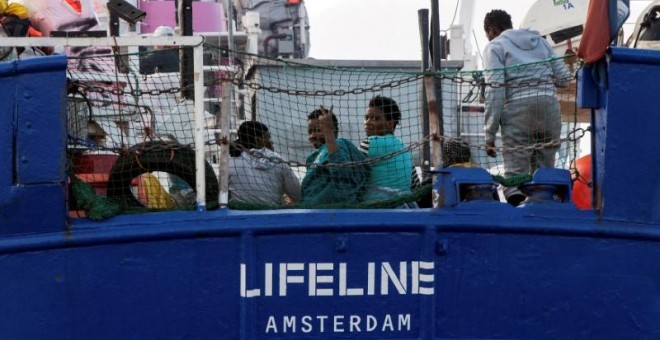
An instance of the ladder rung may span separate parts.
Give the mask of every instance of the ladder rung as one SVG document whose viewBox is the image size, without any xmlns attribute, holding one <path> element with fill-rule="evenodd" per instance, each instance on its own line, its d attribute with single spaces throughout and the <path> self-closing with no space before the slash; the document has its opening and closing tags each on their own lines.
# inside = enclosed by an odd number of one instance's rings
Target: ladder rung
<svg viewBox="0 0 660 340">
<path fill-rule="evenodd" d="M 224 71 L 233 73 L 237 71 L 237 69 L 235 66 L 225 65 L 203 65 L 203 70 L 208 71 Z"/>
</svg>

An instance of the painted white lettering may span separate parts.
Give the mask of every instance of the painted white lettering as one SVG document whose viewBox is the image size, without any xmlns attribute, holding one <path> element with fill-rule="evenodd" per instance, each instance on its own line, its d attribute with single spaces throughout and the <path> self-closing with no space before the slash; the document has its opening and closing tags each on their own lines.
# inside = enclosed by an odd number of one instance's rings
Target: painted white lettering
<svg viewBox="0 0 660 340">
<path fill-rule="evenodd" d="M 364 288 L 347 288 L 347 263 L 339 263 L 339 296 L 360 296 L 364 294 Z"/>
<path fill-rule="evenodd" d="M 361 318 L 357 315 L 351 315 L 349 320 L 350 328 L 349 327 L 349 332 L 361 332 L 360 325 Z"/>
<path fill-rule="evenodd" d="M 283 333 L 287 333 L 287 329 L 291 329 L 292 333 L 296 333 L 296 317 L 294 316 L 284 316 L 283 319 Z"/>
<path fill-rule="evenodd" d="M 265 266 L 265 276 L 264 281 L 265 279 L 264 295 L 267 296 L 272 296 L 273 278 L 273 267 L 272 263 L 266 263 Z"/>
<path fill-rule="evenodd" d="M 344 323 L 344 316 L 342 315 L 335 315 L 333 319 L 334 319 L 333 325 L 333 329 L 335 333 L 343 333 L 344 331 L 343 325 Z"/>
<path fill-rule="evenodd" d="M 268 319 L 267 325 L 265 333 L 269 333 L 271 331 L 274 333 L 278 333 L 277 326 L 275 320 L 276 319 L 272 316 L 271 315 Z"/>
<path fill-rule="evenodd" d="M 394 285 L 396 289 L 399 294 L 406 294 L 407 279 L 407 263 L 403 261 L 400 264 L 399 273 L 398 277 L 388 262 L 383 262 L 381 265 L 381 295 L 388 295 L 388 289 L 389 285 L 388 282 L 391 281 Z"/>
<path fill-rule="evenodd" d="M 323 333 L 324 331 L 324 324 L 326 319 L 327 321 L 328 316 L 326 315 L 320 315 L 316 317 L 319 321 L 320 328 L 320 332 Z"/>
<path fill-rule="evenodd" d="M 335 268 L 333 263 L 310 263 L 309 266 L 308 276 L 308 280 L 309 296 L 334 296 L 333 288 L 317 288 L 317 284 L 322 283 L 333 283 L 335 278 L 331 275 L 317 275 L 317 271 L 331 271 Z"/>
<path fill-rule="evenodd" d="M 286 296 L 287 292 L 287 283 L 304 283 L 304 277 L 299 275 L 293 275 L 289 276 L 288 273 L 290 271 L 300 271 L 304 270 L 304 263 L 280 263 L 280 270 L 279 277 L 280 279 L 279 296 Z"/>
<path fill-rule="evenodd" d="M 412 261 L 411 264 L 411 293 L 414 294 L 419 294 L 419 261 Z"/>
<path fill-rule="evenodd" d="M 387 328 L 389 328 L 389 331 L 394 331 L 394 329 L 391 317 L 388 313 L 384 318 L 382 330 L 384 332 L 388 330 Z"/>
<path fill-rule="evenodd" d="M 368 266 L 368 271 L 367 282 L 368 286 L 367 287 L 367 294 L 370 295 L 375 295 L 375 263 L 369 261 Z"/>
<path fill-rule="evenodd" d="M 381 332 L 385 333 L 390 332 L 410 332 L 412 328 L 412 318 L 411 314 L 387 314 L 380 316 L 368 315 L 352 315 L 337 314 L 335 315 L 295 315 L 269 316 L 265 330 L 265 334 L 275 333 L 294 334 L 301 332 L 307 334 L 314 332 L 325 333 L 327 328 L 327 333 L 344 333 L 348 332 L 352 333 Z M 281 325 L 277 323 L 281 321 Z"/>
<path fill-rule="evenodd" d="M 241 297 L 248 298 L 264 296 L 265 297 L 279 296 L 283 297 L 291 295 L 291 288 L 297 295 L 318 296 L 338 296 L 390 295 L 390 288 L 397 290 L 392 294 L 412 294 L 433 295 L 435 275 L 434 268 L 434 262 L 414 261 L 400 261 L 397 268 L 396 263 L 386 262 L 368 262 L 366 267 L 359 266 L 350 271 L 351 279 L 349 279 L 348 262 L 319 262 L 311 263 L 295 262 L 273 263 L 263 263 L 263 271 L 259 270 L 263 275 L 263 280 L 252 270 L 248 269 L 247 264 L 240 264 L 240 279 L 239 292 Z M 295 284 L 306 284 L 307 286 L 295 286 Z M 366 278 L 363 276 L 366 270 Z"/>
<path fill-rule="evenodd" d="M 311 263 L 309 264 L 308 275 L 308 295 L 311 296 L 315 296 L 316 294 L 316 263 Z"/>
<path fill-rule="evenodd" d="M 241 264 L 240 267 L 240 291 L 241 297 L 246 297 L 250 298 L 251 297 L 260 296 L 260 289 L 254 288 L 256 289 L 247 289 L 247 268 L 245 264 Z"/>
<path fill-rule="evenodd" d="M 373 331 L 377 328 L 378 324 L 377 319 L 372 315 L 367 315 L 366 329 L 368 332 L 372 332 Z"/>
<path fill-rule="evenodd" d="M 400 331 L 405 328 L 409 332 L 411 328 L 411 319 L 410 314 L 399 314 L 398 317 L 398 331 Z"/>
<path fill-rule="evenodd" d="M 420 261 L 419 264 L 420 271 L 427 271 L 427 274 L 423 274 L 420 272 L 418 279 L 421 285 L 427 286 L 429 287 L 419 287 L 419 294 L 424 295 L 434 295 L 434 262 L 428 262 Z"/>
<path fill-rule="evenodd" d="M 305 333 L 309 333 L 313 330 L 312 325 L 310 322 L 311 320 L 311 316 L 304 316 L 301 318 L 302 328 L 301 326 L 301 331 Z"/>
</svg>

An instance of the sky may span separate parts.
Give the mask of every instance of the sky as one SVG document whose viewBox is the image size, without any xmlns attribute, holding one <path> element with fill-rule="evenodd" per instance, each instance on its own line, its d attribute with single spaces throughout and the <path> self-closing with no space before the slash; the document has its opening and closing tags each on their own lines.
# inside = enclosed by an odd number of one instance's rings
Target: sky
<svg viewBox="0 0 660 340">
<path fill-rule="evenodd" d="M 318 59 L 363 59 L 386 60 L 419 60 L 421 56 L 421 48 L 418 24 L 418 10 L 424 8 L 430 9 L 431 0 L 305 0 L 310 23 L 311 48 L 309 56 Z M 481 41 L 479 46 L 482 50 L 487 41 L 483 32 L 482 26 L 484 14 L 495 8 L 504 9 L 512 15 L 514 26 L 517 26 L 534 0 L 475 0 L 474 32 Z M 440 27 L 445 30 L 450 25 L 458 0 L 440 0 Z"/>
<path fill-rule="evenodd" d="M 421 48 L 418 25 L 418 9 L 430 8 L 432 0 L 305 0 L 309 18 L 311 43 L 310 57 L 318 59 L 355 59 L 378 60 L 421 60 Z M 484 15 L 492 9 L 502 9 L 511 14 L 514 27 L 518 27 L 535 0 L 474 0 L 473 28 L 478 48 L 475 44 L 475 38 L 472 39 L 474 51 L 482 51 L 487 41 L 482 26 Z M 440 0 L 440 28 L 445 29 L 450 26 L 458 0 Z M 631 2 L 631 18 L 635 18 L 649 1 Z M 630 32 L 633 25 L 627 25 L 624 30 Z M 574 3 L 586 0 L 569 0 Z"/>
</svg>

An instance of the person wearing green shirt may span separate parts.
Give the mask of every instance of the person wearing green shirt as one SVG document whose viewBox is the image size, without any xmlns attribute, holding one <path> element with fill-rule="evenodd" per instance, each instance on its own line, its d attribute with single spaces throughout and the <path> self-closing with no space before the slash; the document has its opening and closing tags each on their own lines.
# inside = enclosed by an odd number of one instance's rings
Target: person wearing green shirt
<svg viewBox="0 0 660 340">
<path fill-rule="evenodd" d="M 369 103 L 364 118 L 364 129 L 367 136 L 360 145 L 361 151 L 369 158 L 383 158 L 372 164 L 367 190 L 364 196 L 364 201 L 373 201 L 387 199 L 411 192 L 411 180 L 414 170 L 411 151 L 403 151 L 406 147 L 400 138 L 394 135 L 394 131 L 401 117 L 401 112 L 395 100 L 382 96 L 374 96 Z"/>
<path fill-rule="evenodd" d="M 319 205 L 337 203 L 349 204 L 360 201 L 368 179 L 369 168 L 367 164 L 362 163 L 366 158 L 352 142 L 342 138 L 338 138 L 338 121 L 331 108 L 326 111 L 322 106 L 308 115 L 308 138 L 315 150 L 306 158 L 307 171 L 301 185 L 302 200 L 303 204 Z M 356 162 L 356 164 L 346 164 Z"/>
</svg>

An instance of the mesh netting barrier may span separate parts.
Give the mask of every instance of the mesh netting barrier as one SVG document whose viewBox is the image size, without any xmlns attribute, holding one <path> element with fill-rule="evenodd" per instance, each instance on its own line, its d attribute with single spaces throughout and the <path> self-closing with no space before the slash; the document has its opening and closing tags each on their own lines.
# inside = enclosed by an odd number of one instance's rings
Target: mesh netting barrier
<svg viewBox="0 0 660 340">
<path fill-rule="evenodd" d="M 580 141 L 585 132 L 583 113 L 575 108 L 574 65 L 566 65 L 562 58 L 497 70 L 486 71 L 445 69 L 435 74 L 383 63 L 357 67 L 333 67 L 310 61 L 271 59 L 207 45 L 204 49 L 204 126 L 203 133 L 207 208 L 214 209 L 220 205 L 221 173 L 227 171 L 229 207 L 236 209 L 323 208 L 387 208 L 427 206 L 431 196 L 430 179 L 435 166 L 464 166 L 485 168 L 504 186 L 515 186 L 530 180 L 532 172 L 540 167 L 569 168 L 578 153 Z M 69 154 L 72 182 L 90 185 L 94 194 L 105 198 L 118 211 L 157 211 L 195 208 L 194 113 L 193 84 L 181 80 L 179 49 L 162 47 L 141 52 L 71 59 L 69 67 L 68 116 Z M 431 133 L 437 129 L 428 127 L 429 103 L 423 93 L 434 90 L 441 102 L 442 135 Z M 74 189 L 70 203 L 73 216 L 91 212 L 87 198 L 79 205 L 74 197 L 90 190 Z M 442 160 L 432 160 L 431 146 L 442 146 Z M 219 139 L 222 118 L 231 138 Z M 424 85 L 429 78 L 434 78 L 434 89 Z M 229 148 L 224 164 L 221 156 L 223 148 Z"/>
</svg>

